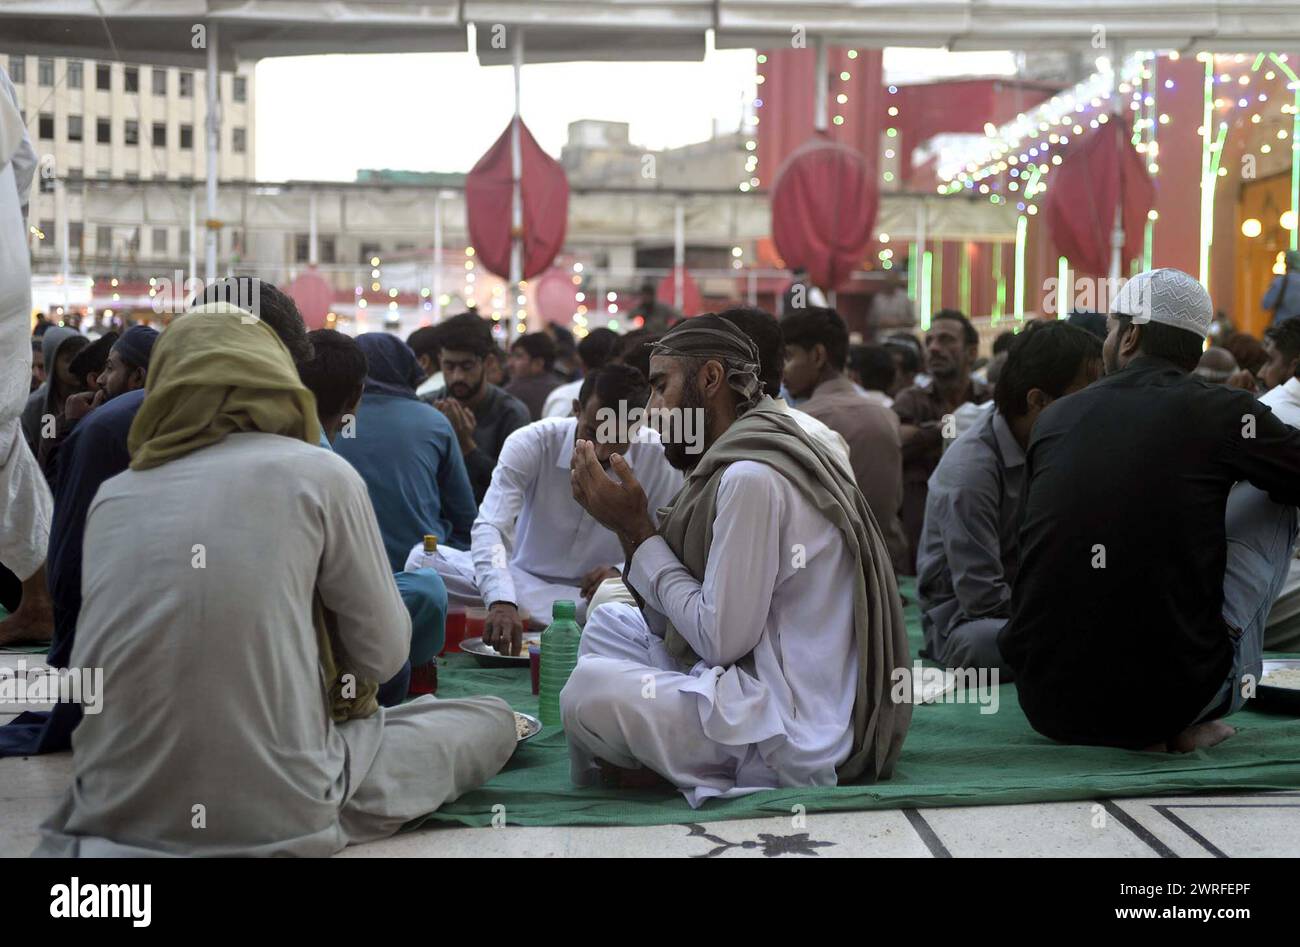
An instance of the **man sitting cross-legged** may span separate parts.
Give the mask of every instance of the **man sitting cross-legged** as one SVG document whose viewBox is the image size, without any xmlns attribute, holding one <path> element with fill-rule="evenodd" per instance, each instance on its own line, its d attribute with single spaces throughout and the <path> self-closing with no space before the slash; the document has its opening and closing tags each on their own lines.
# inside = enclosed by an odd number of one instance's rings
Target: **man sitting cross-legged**
<svg viewBox="0 0 1300 947">
<path fill-rule="evenodd" d="M 654 508 L 667 504 L 681 485 L 681 475 L 668 463 L 656 432 L 644 426 L 621 433 L 614 422 L 627 417 L 631 408 L 644 408 L 649 390 L 642 373 L 628 366 L 610 365 L 586 377 L 571 417 L 544 419 L 514 432 L 506 441 L 472 530 L 470 553 L 440 547 L 433 565 L 443 577 L 451 605 L 488 605 L 485 639 L 492 646 L 518 653 L 525 615 L 540 622 L 548 622 L 554 600 L 571 599 L 578 603 L 579 621 L 585 618 L 585 603 L 604 580 L 618 575 L 623 556 L 617 538 L 572 501 L 569 467 L 576 439 L 595 441 L 598 461 L 606 465 L 611 454 L 620 451 L 645 484 Z M 409 570 L 424 561 L 422 547 L 416 545 L 406 563 Z"/>
<path fill-rule="evenodd" d="M 1096 381 L 1101 369 L 1101 343 L 1091 333 L 1063 321 L 1032 322 L 1013 340 L 995 390 L 996 411 L 988 412 L 949 447 L 929 481 L 925 517 L 918 556 L 918 591 L 927 656 L 954 668 L 997 668 L 1004 683 L 1012 677 L 998 650 L 996 638 L 1010 615 L 1011 591 L 1019 566 L 1019 527 L 1025 475 L 1025 451 L 1036 419 L 1049 404 Z"/>
<path fill-rule="evenodd" d="M 627 583 L 644 601 L 643 610 L 627 604 L 603 605 L 587 617 L 577 665 L 560 698 L 575 783 L 589 784 L 605 766 L 621 778 L 645 778 L 617 771 L 644 767 L 679 788 L 694 807 L 707 798 L 782 786 L 834 785 L 841 780 L 888 778 L 910 721 L 910 705 L 890 701 L 891 674 L 909 659 L 896 582 L 879 528 L 847 469 L 761 393 L 757 348 L 733 324 L 714 315 L 700 315 L 669 331 L 651 353 L 652 409 L 695 413 L 705 428 L 701 454 L 674 440 L 664 446 L 670 461 L 689 477 L 656 530 L 644 492 L 624 458 L 610 457 L 615 483 L 600 469 L 593 445 L 580 443 L 573 455 L 573 494 L 592 515 L 616 533 L 628 558 Z"/>
<path fill-rule="evenodd" d="M 130 430 L 131 468 L 100 488 L 91 506 L 85 534 L 87 549 L 119 549 L 148 522 L 149 538 L 128 556 L 90 555 L 83 566 L 84 602 L 71 661 L 75 667 L 103 669 L 102 710 L 86 716 L 73 736 L 73 787 L 44 827 L 40 855 L 328 855 L 350 844 L 382 838 L 488 779 L 502 768 L 516 745 L 514 716 L 498 698 L 438 701 L 427 696 L 391 709 L 375 705 L 375 682 L 391 677 L 406 661 L 411 624 L 394 585 L 365 484 L 348 462 L 320 448 L 312 401 L 276 333 L 240 310 L 208 307 L 176 319 L 156 343 L 144 402 Z"/>
</svg>

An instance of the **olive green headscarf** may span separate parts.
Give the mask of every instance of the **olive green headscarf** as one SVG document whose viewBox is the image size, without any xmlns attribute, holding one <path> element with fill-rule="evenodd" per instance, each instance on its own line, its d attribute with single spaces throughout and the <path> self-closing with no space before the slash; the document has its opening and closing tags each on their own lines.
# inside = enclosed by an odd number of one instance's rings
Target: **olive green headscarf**
<svg viewBox="0 0 1300 947">
<path fill-rule="evenodd" d="M 314 397 L 302 384 L 286 347 L 270 327 L 227 302 L 201 306 L 176 319 L 162 334 L 153 348 L 146 385 L 146 396 L 129 432 L 128 445 L 133 470 L 143 470 L 159 466 L 224 440 L 230 434 L 248 432 L 277 434 L 316 444 L 320 436 Z M 377 708 L 377 684 L 347 672 L 347 658 L 335 631 L 333 618 L 316 595 L 313 600 L 313 624 L 317 635 L 321 675 L 332 717 L 337 722 L 373 714 Z"/>
<path fill-rule="evenodd" d="M 152 352 L 144 401 L 131 427 L 128 442 L 132 470 L 149 469 L 223 440 L 229 434 L 243 432 L 273 433 L 315 443 L 320 438 L 314 398 L 302 384 L 287 350 L 273 330 L 246 312 L 224 302 L 199 307 L 176 319 L 161 335 Z"/>
</svg>

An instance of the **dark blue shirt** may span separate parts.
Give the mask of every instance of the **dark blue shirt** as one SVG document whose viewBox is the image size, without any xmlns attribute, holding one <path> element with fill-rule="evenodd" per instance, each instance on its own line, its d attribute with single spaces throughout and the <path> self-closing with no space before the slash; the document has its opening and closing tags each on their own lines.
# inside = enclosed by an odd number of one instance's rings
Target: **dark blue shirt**
<svg viewBox="0 0 1300 947">
<path fill-rule="evenodd" d="M 81 572 L 83 541 L 88 510 L 101 484 L 128 468 L 130 460 L 127 444 L 131 426 L 146 394 L 142 389 L 123 394 L 102 405 L 83 418 L 59 449 L 54 491 L 54 507 L 47 558 L 47 577 L 54 610 L 54 631 L 48 662 L 51 666 L 64 667 L 68 665 L 81 605 Z M 91 554 L 130 554 L 122 550 L 98 550 Z M 147 524 L 141 524 L 142 540 L 147 532 Z"/>
</svg>

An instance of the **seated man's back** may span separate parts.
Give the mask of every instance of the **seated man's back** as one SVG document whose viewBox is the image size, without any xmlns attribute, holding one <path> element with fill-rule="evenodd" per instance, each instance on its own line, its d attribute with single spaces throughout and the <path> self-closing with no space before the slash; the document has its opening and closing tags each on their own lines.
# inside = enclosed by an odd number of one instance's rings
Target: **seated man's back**
<svg viewBox="0 0 1300 947">
<path fill-rule="evenodd" d="M 417 400 L 366 392 L 356 413 L 355 437 L 341 436 L 335 440 L 334 449 L 354 466 L 366 481 L 391 567 L 396 572 L 403 568 L 410 548 L 427 534 L 434 534 L 447 543 L 463 547 L 469 545 L 469 529 L 477 512 L 463 459 L 450 423 L 438 410 Z"/>
<path fill-rule="evenodd" d="M 1224 618 L 1225 506 L 1235 481 L 1247 478 L 1285 504 L 1300 501 L 1300 484 L 1289 474 L 1300 462 L 1292 432 L 1247 393 L 1191 377 L 1163 358 L 1141 357 L 1090 387 L 1050 406 L 1038 419 L 1027 456 L 1027 483 L 1018 577 L 1013 591 L 1011 620 L 999 638 L 1000 651 L 1016 672 L 1021 705 L 1038 731 L 1064 741 L 1140 747 L 1159 743 L 1192 724 L 1231 673 L 1234 645 Z"/>
<path fill-rule="evenodd" d="M 344 461 L 310 444 L 271 434 L 244 433 L 156 468 L 128 471 L 106 482 L 93 503 L 87 526 L 83 605 L 72 666 L 105 668 L 103 712 L 86 715 L 75 735 L 75 810 L 63 829 L 68 835 L 111 838 L 116 844 L 177 854 L 193 851 L 242 853 L 307 844 L 327 853 L 337 848 L 337 817 L 348 787 L 348 769 L 362 774 L 379 743 L 381 716 L 370 739 L 351 745 L 331 723 L 323 691 L 311 605 L 319 580 L 322 602 L 344 622 L 364 622 L 371 633 L 347 651 L 351 668 L 376 681 L 391 678 L 405 659 L 409 622 L 391 578 L 379 570 L 383 561 L 362 481 Z M 192 805 L 206 809 L 206 828 L 194 829 Z M 149 523 L 149 541 L 139 542 L 141 523 Z"/>
</svg>

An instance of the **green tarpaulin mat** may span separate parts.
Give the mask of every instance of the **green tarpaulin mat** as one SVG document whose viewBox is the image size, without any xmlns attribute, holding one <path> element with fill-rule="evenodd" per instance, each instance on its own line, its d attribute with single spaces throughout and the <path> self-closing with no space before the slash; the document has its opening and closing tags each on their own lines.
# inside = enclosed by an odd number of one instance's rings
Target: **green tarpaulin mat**
<svg viewBox="0 0 1300 947">
<path fill-rule="evenodd" d="M 982 714 L 976 703 L 918 705 L 895 774 L 889 782 L 834 787 L 770 790 L 735 799 L 710 801 L 693 811 L 679 794 L 666 791 L 577 788 L 571 785 L 565 735 L 556 726 L 520 746 L 504 770 L 485 785 L 422 820 L 487 827 L 498 812 L 508 824 L 529 826 L 670 824 L 790 814 L 797 805 L 807 812 L 1025 803 L 1250 790 L 1279 790 L 1300 788 L 1300 719 L 1245 710 L 1229 718 L 1239 732 L 1215 748 L 1179 755 L 1060 745 L 1033 732 L 1020 709 L 1012 683 L 999 688 L 997 712 Z M 439 667 L 439 698 L 452 698 L 486 694 L 499 695 L 521 713 L 538 713 L 527 669 L 481 669 L 467 655 L 455 654 Z M 905 609 L 914 657 L 921 643 L 918 608 L 911 604 Z M 911 600 L 913 581 L 904 579 L 902 589 Z"/>
</svg>

